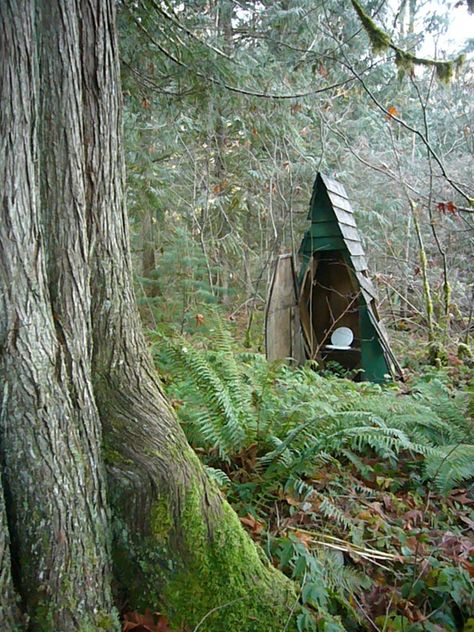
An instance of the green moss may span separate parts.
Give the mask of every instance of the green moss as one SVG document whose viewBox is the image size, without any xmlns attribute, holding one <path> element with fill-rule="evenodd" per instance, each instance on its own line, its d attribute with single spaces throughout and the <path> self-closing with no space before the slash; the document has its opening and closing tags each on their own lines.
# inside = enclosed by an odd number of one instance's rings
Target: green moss
<svg viewBox="0 0 474 632">
<path fill-rule="evenodd" d="M 458 345 L 457 350 L 457 354 L 458 358 L 470 361 L 474 358 L 474 355 L 472 350 L 469 345 L 461 342 Z"/>
<path fill-rule="evenodd" d="M 441 342 L 437 341 L 431 341 L 428 346 L 428 362 L 432 365 L 440 367 L 446 365 L 448 359 L 447 352 L 445 348 Z"/>
<path fill-rule="evenodd" d="M 450 82 L 454 74 L 454 62 L 445 62 L 437 61 L 433 64 L 436 71 L 436 75 L 438 79 L 442 82 L 446 84 Z"/>
<path fill-rule="evenodd" d="M 376 24 L 367 14 L 357 0 L 351 0 L 354 8 L 370 40 L 374 54 L 384 53 L 391 45 L 391 40 L 388 34 L 379 27 Z"/>
<path fill-rule="evenodd" d="M 118 632 L 120 629 L 118 614 L 114 609 L 110 612 L 101 612 L 97 613 L 92 617 L 88 617 L 84 612 L 83 621 L 77 629 L 77 632 Z M 55 620 L 55 616 L 54 609 L 51 603 L 46 601 L 40 601 L 37 606 L 31 620 L 32 626 L 39 632 L 54 632 L 58 629 Z M 69 606 L 69 611 L 73 611 L 76 617 L 78 615 L 77 608 L 71 609 Z"/>
<path fill-rule="evenodd" d="M 166 498 L 161 498 L 153 504 L 151 515 L 151 527 L 154 537 L 159 540 L 160 544 L 165 545 L 167 544 L 174 521 L 170 509 L 169 504 Z"/>
<path fill-rule="evenodd" d="M 201 632 L 222 632 L 227 629 L 245 632 L 285 629 L 289 632 L 296 631 L 297 597 L 293 583 L 268 564 L 262 551 L 256 547 L 243 529 L 238 518 L 227 502 L 222 500 L 217 487 L 212 482 L 204 481 L 201 464 L 193 450 L 180 453 L 179 460 L 185 459 L 193 475 L 192 481 L 185 483 L 177 480 L 173 500 L 162 496 L 152 504 L 149 523 L 150 533 L 139 538 L 132 538 L 124 521 L 115 515 L 113 553 L 114 575 L 120 586 L 120 596 L 125 598 L 131 610 L 143 611 L 147 608 L 158 609 L 166 613 L 173 629 L 180 629 L 186 625 L 193 629 L 208 615 L 203 625 L 199 628 Z M 123 502 L 115 503 L 116 508 L 123 507 Z"/>
<path fill-rule="evenodd" d="M 105 445 L 103 447 L 103 457 L 107 465 L 113 465 L 120 466 L 127 465 L 133 465 L 133 461 L 125 457 L 117 450 L 109 446 Z"/>
<path fill-rule="evenodd" d="M 94 623 L 86 622 L 79 627 L 77 632 L 118 632 L 120 629 L 120 623 L 116 612 L 111 613 L 98 613 L 95 617 Z"/>
<path fill-rule="evenodd" d="M 103 630 L 109 632 L 119 630 L 120 626 L 118 617 L 118 613 L 114 611 L 115 612 L 109 613 L 99 613 L 96 618 L 96 622 L 97 630 L 101 631 Z"/>
<path fill-rule="evenodd" d="M 395 62 L 397 67 L 399 71 L 399 76 L 402 77 L 406 73 L 410 74 L 413 71 L 414 65 L 413 55 L 401 50 L 397 49 L 395 55 Z"/>
<path fill-rule="evenodd" d="M 290 610 L 298 603 L 293 585 L 289 580 L 262 560 L 257 549 L 243 529 L 235 513 L 224 500 L 218 516 L 212 516 L 212 527 L 203 519 L 202 500 L 198 487 L 192 487 L 187 493 L 180 527 L 183 534 L 185 555 L 183 562 L 169 578 L 163 596 L 171 622 L 176 626 L 187 624 L 193 628 L 207 615 L 205 625 L 201 628 L 209 632 L 228 630 L 238 630 L 242 632 L 283 629 L 288 622 L 287 631 L 297 629 Z"/>
<path fill-rule="evenodd" d="M 432 59 L 419 57 L 407 51 L 401 49 L 394 44 L 388 34 L 376 24 L 364 10 L 361 4 L 356 0 L 351 0 L 353 6 L 370 40 L 374 54 L 379 54 L 384 52 L 389 48 L 395 51 L 395 62 L 399 71 L 400 78 L 406 73 L 410 73 L 416 64 L 435 68 L 437 78 L 444 83 L 449 83 L 454 75 L 454 71 L 461 67 L 465 59 L 463 55 L 459 55 L 455 60 L 447 61 L 440 61 Z"/>
</svg>

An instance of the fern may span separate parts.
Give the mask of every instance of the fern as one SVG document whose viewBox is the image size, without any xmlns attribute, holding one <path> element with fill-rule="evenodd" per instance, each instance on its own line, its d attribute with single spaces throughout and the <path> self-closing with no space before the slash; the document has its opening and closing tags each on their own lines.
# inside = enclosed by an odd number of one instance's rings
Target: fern
<svg viewBox="0 0 474 632">
<path fill-rule="evenodd" d="M 181 393 L 186 401 L 184 416 L 186 422 L 193 427 L 191 433 L 198 444 L 206 448 L 216 450 L 222 460 L 229 461 L 231 455 L 238 452 L 255 438 L 255 420 L 252 408 L 251 391 L 230 347 L 231 342 L 222 336 L 216 338 L 219 342 L 219 350 L 211 354 L 190 345 L 183 338 L 172 341 L 160 341 L 159 347 L 156 351 L 169 369 L 181 383 Z"/>
<path fill-rule="evenodd" d="M 238 509 L 263 518 L 269 529 L 266 533 L 268 554 L 301 585 L 302 612 L 298 617 L 299 629 L 314 629 L 314 608 L 318 609 L 318 629 L 362 629 L 365 625 L 358 600 L 371 586 L 363 556 L 352 556 L 348 547 L 337 551 L 342 531 L 355 547 L 372 547 L 388 556 L 382 570 L 397 579 L 404 574 L 397 565 L 401 547 L 407 538 L 404 515 L 419 513 L 428 487 L 443 494 L 474 478 L 474 431 L 468 408 L 472 403 L 467 395 L 453 392 L 439 377 L 422 379 L 407 393 L 395 385 L 389 387 L 318 375 L 309 365 L 295 369 L 278 363 L 268 364 L 260 354 L 241 353 L 223 324 L 218 319 L 212 333 L 212 341 L 202 339 L 193 345 L 183 337 L 167 340 L 155 335 L 154 354 L 170 397 L 175 400 L 182 425 L 191 443 L 200 450 L 208 476 L 226 492 Z M 449 566 L 432 551 L 433 567 L 442 564 L 439 578 L 452 571 L 456 583 L 459 569 Z M 308 529 L 311 544 L 297 538 L 285 525 Z M 431 514 L 432 527 L 439 532 L 439 511 Z M 406 559 L 407 573 L 418 576 L 419 569 Z M 368 562 L 380 574 L 380 566 L 375 559 Z M 427 592 L 437 597 L 436 588 L 426 587 Z M 328 542 L 318 539 L 318 533 L 327 534 Z"/>
<path fill-rule="evenodd" d="M 231 485 L 231 481 L 229 477 L 228 477 L 226 473 L 219 469 L 208 466 L 205 466 L 205 470 L 207 474 L 211 480 L 215 481 L 220 488 L 225 488 Z"/>
<path fill-rule="evenodd" d="M 437 451 L 429 455 L 425 463 L 425 475 L 428 480 L 433 480 L 437 488 L 441 493 L 446 494 L 457 485 L 467 480 L 474 479 L 474 445 L 469 445 L 457 444 L 453 446 L 445 446 Z"/>
<path fill-rule="evenodd" d="M 360 456 L 372 454 L 395 466 L 400 457 L 407 454 L 425 459 L 424 476 L 433 480 L 440 491 L 446 492 L 454 486 L 473 477 L 471 456 L 474 442 L 473 426 L 466 421 L 468 396 L 454 395 L 440 379 L 419 382 L 410 395 L 402 394 L 399 390 L 366 383 L 360 384 L 337 378 L 326 378 L 317 374 L 308 366 L 294 369 L 284 365 L 269 365 L 259 354 L 239 353 L 231 336 L 217 317 L 210 348 L 192 346 L 182 337 L 170 342 L 159 341 L 156 354 L 164 369 L 169 371 L 173 380 L 173 395 L 185 402 L 179 413 L 191 442 L 217 455 L 219 460 L 231 464 L 238 453 L 256 442 L 258 446 L 257 468 L 270 484 L 279 479 L 285 486 L 290 480 L 308 476 L 329 459 L 350 462 L 362 473 L 370 474 Z M 450 458 L 445 457 L 454 445 L 458 446 Z"/>
<path fill-rule="evenodd" d="M 322 498 L 319 507 L 321 514 L 328 519 L 333 521 L 344 528 L 349 530 L 353 526 L 353 522 L 346 516 L 344 512 L 327 497 L 319 495 Z"/>
</svg>

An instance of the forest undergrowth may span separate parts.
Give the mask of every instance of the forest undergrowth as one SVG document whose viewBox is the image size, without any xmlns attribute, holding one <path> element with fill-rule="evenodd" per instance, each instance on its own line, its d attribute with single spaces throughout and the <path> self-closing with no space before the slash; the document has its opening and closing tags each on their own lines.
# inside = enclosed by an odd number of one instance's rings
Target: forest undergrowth
<svg viewBox="0 0 474 632">
<path fill-rule="evenodd" d="M 189 440 L 212 477 L 238 513 L 245 527 L 270 561 L 298 584 L 301 609 L 297 615 L 298 630 L 369 630 L 415 632 L 470 631 L 474 630 L 474 443 L 472 367 L 462 360 L 450 368 L 426 366 L 408 374 L 405 383 L 379 385 L 316 372 L 311 364 L 296 368 L 281 363 L 269 364 L 261 354 L 241 350 L 219 318 L 213 327 L 188 337 L 151 333 L 155 361 L 168 394 Z"/>
</svg>

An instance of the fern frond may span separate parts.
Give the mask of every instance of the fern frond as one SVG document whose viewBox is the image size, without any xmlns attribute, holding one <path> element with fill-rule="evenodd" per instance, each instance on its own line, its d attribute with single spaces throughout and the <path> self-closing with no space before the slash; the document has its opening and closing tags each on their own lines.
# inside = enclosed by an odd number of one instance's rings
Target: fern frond
<svg viewBox="0 0 474 632">
<path fill-rule="evenodd" d="M 434 454 L 428 456 L 425 463 L 425 475 L 428 480 L 433 480 L 437 488 L 442 494 L 446 494 L 457 485 L 474 479 L 474 445 L 461 444 L 457 444 L 453 446 L 445 446 Z"/>
<path fill-rule="evenodd" d="M 213 481 L 215 481 L 220 488 L 225 488 L 231 485 L 231 481 L 227 474 L 221 470 L 217 468 L 210 467 L 205 465 L 204 467 L 207 474 Z"/>
<path fill-rule="evenodd" d="M 340 526 L 344 528 L 349 530 L 353 525 L 353 523 L 338 506 L 333 503 L 329 498 L 318 493 L 317 495 L 321 498 L 321 502 L 319 506 L 319 510 L 324 517 L 335 522 Z"/>
<path fill-rule="evenodd" d="M 168 353 L 173 363 L 173 367 L 194 389 L 201 399 L 202 410 L 197 416 L 197 422 L 204 438 L 208 441 L 212 441 L 212 446 L 218 447 L 222 455 L 240 451 L 246 436 L 246 430 L 240 419 L 240 410 L 236 407 L 227 387 L 201 350 L 182 344 L 175 344 L 168 344 Z"/>
</svg>

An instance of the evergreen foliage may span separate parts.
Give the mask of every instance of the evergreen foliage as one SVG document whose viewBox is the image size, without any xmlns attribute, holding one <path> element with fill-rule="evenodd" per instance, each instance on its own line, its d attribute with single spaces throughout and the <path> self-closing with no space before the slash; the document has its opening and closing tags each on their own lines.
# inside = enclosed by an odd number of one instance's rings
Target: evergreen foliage
<svg viewBox="0 0 474 632">
<path fill-rule="evenodd" d="M 357 12 L 344 2 L 332 0 L 320 5 L 304 0 L 288 3 L 168 3 L 166 8 L 154 2 L 120 3 L 120 14 L 130 206 L 138 275 L 149 299 L 152 285 L 166 287 L 166 302 L 177 309 L 155 311 L 155 320 L 173 322 L 183 303 L 218 301 L 232 314 L 237 309 L 254 336 L 259 330 L 259 309 L 264 301 L 271 263 L 275 253 L 297 249 L 303 230 L 315 172 L 321 170 L 343 181 L 356 210 L 357 220 L 384 302 L 384 313 L 397 328 L 425 333 L 428 316 L 423 279 L 419 272 L 419 246 L 407 197 L 409 191 L 419 211 L 437 334 L 444 346 L 453 334 L 467 339 L 472 277 L 466 262 L 473 256 L 469 209 L 472 145 L 471 59 L 455 76 L 457 51 L 447 59 L 430 59 L 420 52 L 430 38 L 443 37 L 450 8 L 438 6 L 426 14 L 420 3 L 402 2 L 399 14 L 386 2 L 375 10 L 371 3 L 354 2 Z M 198 260 L 190 277 L 202 291 L 184 301 L 183 283 L 179 278 L 179 231 Z M 384 61 L 373 58 L 368 48 L 366 34 L 395 53 Z M 156 262 L 151 279 L 141 260 L 145 244 L 155 253 Z M 451 81 L 448 87 L 432 81 L 433 72 Z M 168 282 L 174 262 L 178 271 L 176 282 Z"/>
<path fill-rule="evenodd" d="M 273 562 L 300 583 L 304 609 L 298 617 L 299 629 L 371 628 L 434 632 L 461 629 L 472 606 L 469 552 L 462 533 L 474 518 L 470 508 L 473 454 L 472 399 L 445 376 L 463 379 L 472 367 L 469 346 L 472 329 L 472 223 L 470 214 L 472 145 L 472 64 L 469 58 L 461 70 L 462 50 L 431 60 L 422 50 L 429 39 L 443 36 L 450 7 L 438 5 L 426 13 L 421 2 L 401 2 L 398 14 L 391 3 L 347 2 L 198 2 L 120 3 L 128 174 L 136 266 L 142 316 L 162 334 L 152 333 L 155 356 L 168 393 L 191 443 Z M 350 195 L 380 293 L 384 318 L 396 329 L 401 360 L 421 374 L 406 386 L 379 387 L 315 373 L 311 365 L 297 369 L 267 363 L 259 354 L 242 353 L 210 309 L 237 322 L 234 328 L 259 342 L 269 272 L 274 254 L 297 249 L 304 228 L 314 175 L 320 169 L 343 181 Z M 454 534 L 456 558 L 444 534 Z M 429 372 L 422 364 L 428 358 L 438 369 Z M 428 348 L 420 340 L 428 336 L 436 338 Z"/>
<path fill-rule="evenodd" d="M 295 369 L 282 364 L 269 365 L 259 354 L 238 354 L 230 337 L 221 324 L 212 331 L 212 349 L 199 348 L 182 339 L 161 340 L 156 344 L 159 366 L 174 377 L 171 389 L 172 398 L 183 402 L 178 411 L 191 442 L 224 462 L 232 462 L 239 453 L 258 443 L 258 468 L 271 477 L 281 466 L 287 477 L 309 475 L 316 464 L 332 459 L 349 459 L 358 468 L 358 455 L 370 453 L 393 463 L 406 454 L 422 456 L 427 480 L 432 480 L 440 491 L 445 492 L 474 476 L 474 431 L 466 421 L 469 398 L 462 394 L 452 395 L 442 381 L 433 376 L 414 385 L 411 393 L 406 394 L 398 389 L 318 375 L 310 365 Z"/>
</svg>

